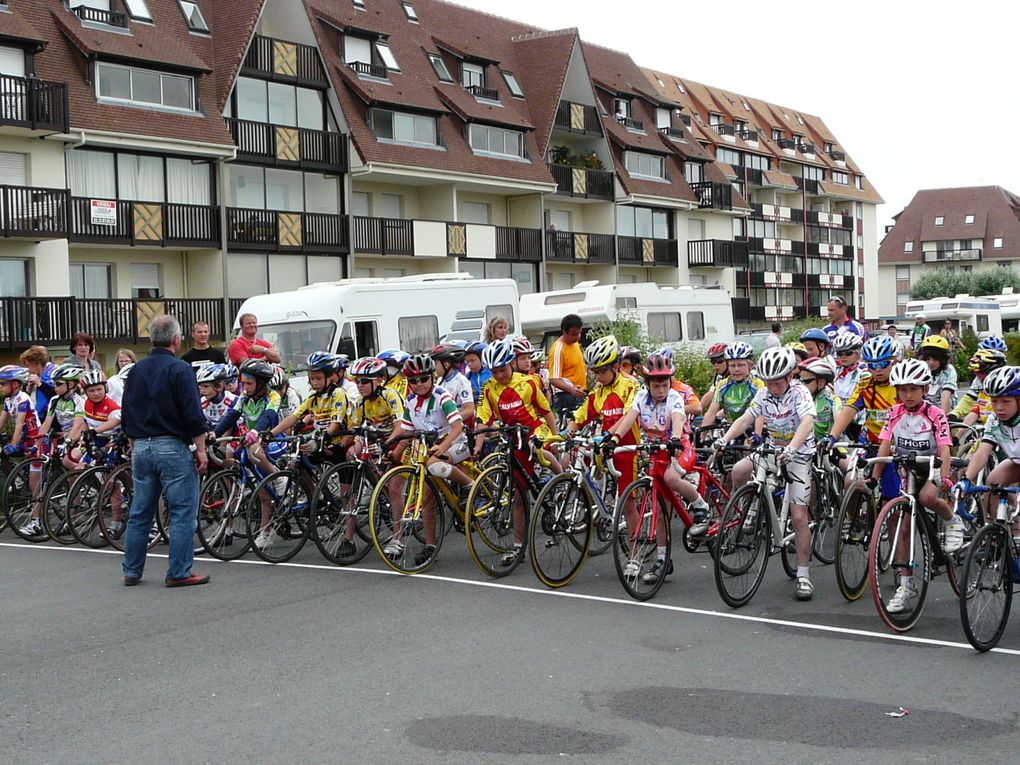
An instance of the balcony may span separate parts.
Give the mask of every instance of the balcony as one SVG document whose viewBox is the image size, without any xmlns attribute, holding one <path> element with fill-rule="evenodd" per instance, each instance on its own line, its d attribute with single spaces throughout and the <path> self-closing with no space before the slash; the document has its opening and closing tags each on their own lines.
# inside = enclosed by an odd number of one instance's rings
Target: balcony
<svg viewBox="0 0 1020 765">
<path fill-rule="evenodd" d="M 742 130 L 737 133 L 737 136 L 743 140 L 749 142 L 757 142 L 759 139 L 759 135 L 758 131 L 754 130 Z"/>
<path fill-rule="evenodd" d="M 84 5 L 79 5 L 73 8 L 68 8 L 82 21 L 127 29 L 127 18 L 124 13 L 110 10 L 95 8 Z"/>
<path fill-rule="evenodd" d="M 808 274 L 806 283 L 808 288 L 821 288 L 842 291 L 853 288 L 853 278 L 851 275 L 829 274 Z"/>
<path fill-rule="evenodd" d="M 68 219 L 67 212 L 69 195 L 66 189 L 54 189 L 0 185 L 0 235 L 6 238 L 55 239 L 68 238 Z"/>
<path fill-rule="evenodd" d="M 750 298 L 742 297 L 733 297 L 731 300 L 731 307 L 734 321 L 739 322 L 747 322 L 751 320 L 750 314 L 751 310 L 750 302 Z"/>
<path fill-rule="evenodd" d="M 687 114 L 682 114 L 678 116 L 678 117 L 683 124 L 690 129 L 692 123 L 691 116 Z"/>
<path fill-rule="evenodd" d="M 230 118 L 227 122 L 238 149 L 237 160 L 284 167 L 333 172 L 345 172 L 347 168 L 346 137 L 340 133 L 278 125 Z"/>
<path fill-rule="evenodd" d="M 198 319 L 209 323 L 212 338 L 226 338 L 222 298 L 201 298 L 119 299 L 107 298 L 85 299 L 70 297 L 33 297 L 11 298 L 0 297 L 0 348 L 15 349 L 37 344 L 49 345 L 69 342 L 75 332 L 87 332 L 97 341 L 137 344 L 148 337 L 147 326 L 152 319 L 161 315 L 174 315 L 185 328 Z"/>
<path fill-rule="evenodd" d="M 219 208 L 215 206 L 171 203 L 153 203 L 94 199 L 82 197 L 71 197 L 70 241 L 75 242 L 160 247 L 203 248 L 218 248 L 220 243 Z"/>
<path fill-rule="evenodd" d="M 745 168 L 745 172 L 746 182 L 749 184 L 759 186 L 765 186 L 764 171 L 759 169 Z"/>
<path fill-rule="evenodd" d="M 798 139 L 788 138 L 780 138 L 777 142 L 780 149 L 795 151 L 798 149 L 799 143 Z"/>
<path fill-rule="evenodd" d="M 568 101 L 561 100 L 557 108 L 554 123 L 554 127 L 558 130 L 569 132 L 592 134 L 601 135 L 601 123 L 599 113 L 595 106 L 579 104 Z"/>
<path fill-rule="evenodd" d="M 854 249 L 853 245 L 832 244 L 824 242 L 819 243 L 815 242 L 808 242 L 806 245 L 806 254 L 847 259 L 853 258 L 854 254 Z"/>
<path fill-rule="evenodd" d="M 808 211 L 806 216 L 808 224 L 834 228 L 852 229 L 854 224 L 854 220 L 852 216 L 839 213 L 832 213 L 820 211 Z"/>
<path fill-rule="evenodd" d="M 926 251 L 922 253 L 924 263 L 963 262 L 970 262 L 981 261 L 982 257 L 982 248 L 970 248 L 965 249 Z"/>
<path fill-rule="evenodd" d="M 688 268 L 702 267 L 719 268 L 747 268 L 748 260 L 748 243 L 743 241 L 734 241 L 709 239 L 688 241 Z"/>
<path fill-rule="evenodd" d="M 589 264 L 607 264 L 612 265 L 615 261 L 615 244 L 613 235 L 563 231 L 547 231 L 546 236 L 546 262 Z"/>
<path fill-rule="evenodd" d="M 557 193 L 577 197 L 611 201 L 615 198 L 614 181 L 614 174 L 610 171 L 586 168 L 581 168 L 563 164 L 549 163 L 548 167 L 557 184 Z"/>
<path fill-rule="evenodd" d="M 317 48 L 312 46 L 256 35 L 253 40 L 242 64 L 240 74 L 282 82 L 325 88 L 329 86 L 329 82 L 323 69 Z"/>
<path fill-rule="evenodd" d="M 681 141 L 685 140 L 684 130 L 671 127 L 661 127 L 659 129 L 661 133 L 671 140 Z"/>
<path fill-rule="evenodd" d="M 839 162 L 846 162 L 846 155 L 844 151 L 833 150 L 828 152 L 829 157 L 834 161 Z"/>
<path fill-rule="evenodd" d="M 732 188 L 731 184 L 706 181 L 690 183 L 691 188 L 698 200 L 698 209 L 709 209 L 732 210 Z"/>
<path fill-rule="evenodd" d="M 498 90 L 479 85 L 464 86 L 464 90 L 478 99 L 499 102 L 499 94 Z"/>
<path fill-rule="evenodd" d="M 801 143 L 799 147 L 801 152 L 807 155 L 814 155 L 816 152 L 816 144 L 809 142 Z"/>
<path fill-rule="evenodd" d="M 345 216 L 338 214 L 270 210 L 227 207 L 227 240 L 229 246 L 240 248 L 284 252 L 327 252 L 346 253 L 348 249 L 348 236 Z"/>
<path fill-rule="evenodd" d="M 748 248 L 750 252 L 764 253 L 768 254 L 797 255 L 804 255 L 806 251 L 805 241 L 797 240 L 771 238 L 751 237 L 747 239 Z"/>
<path fill-rule="evenodd" d="M 542 262 L 542 230 L 535 229 L 515 227 L 495 226 L 496 240 L 495 250 L 497 259 L 527 262 Z"/>
<path fill-rule="evenodd" d="M 414 254 L 413 220 L 355 216 L 353 223 L 352 251 L 385 255 L 405 255 L 409 256 Z"/>
<path fill-rule="evenodd" d="M 643 121 L 626 117 L 617 116 L 616 118 L 626 129 L 640 132 L 644 131 Z"/>
<path fill-rule="evenodd" d="M 519 262 L 542 262 L 542 233 L 539 229 L 452 222 L 355 216 L 353 223 L 353 252 L 389 256 L 417 256 L 430 257 L 443 256 L 476 259 L 494 259 Z"/>
<path fill-rule="evenodd" d="M 805 211 L 800 208 L 793 208 L 784 206 L 758 203 L 751 203 L 752 211 L 750 217 L 758 220 L 773 221 L 786 224 L 803 224 L 805 219 Z"/>
<path fill-rule="evenodd" d="M 65 132 L 69 129 L 69 115 L 67 85 L 63 83 L 5 75 L 0 75 L 0 124 L 42 131 Z"/>
<path fill-rule="evenodd" d="M 719 123 L 712 126 L 719 135 L 734 137 L 736 133 L 734 126 L 723 123 Z"/>
<path fill-rule="evenodd" d="M 820 193 L 820 188 L 818 180 L 811 179 L 800 176 L 795 176 L 794 178 L 797 188 L 808 194 L 817 195 Z"/>
<path fill-rule="evenodd" d="M 618 256 L 620 265 L 635 265 L 647 267 L 656 266 L 663 266 L 678 267 L 678 242 L 674 239 L 663 239 L 619 236 L 618 241 Z"/>
</svg>

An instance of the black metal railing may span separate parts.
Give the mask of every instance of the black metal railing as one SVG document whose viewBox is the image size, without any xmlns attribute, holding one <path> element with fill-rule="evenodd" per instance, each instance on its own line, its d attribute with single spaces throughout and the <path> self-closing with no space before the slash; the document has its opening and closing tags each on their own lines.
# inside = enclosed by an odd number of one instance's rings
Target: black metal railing
<svg viewBox="0 0 1020 765">
<path fill-rule="evenodd" d="M 724 268 L 729 267 L 746 269 L 748 262 L 748 243 L 744 241 L 734 241 L 710 239 L 688 241 L 688 267 L 705 267 Z"/>
<path fill-rule="evenodd" d="M 493 101 L 499 101 L 499 94 L 498 90 L 480 85 L 470 85 L 464 86 L 464 90 L 477 98 Z"/>
<path fill-rule="evenodd" d="M 745 168 L 746 178 L 746 182 L 753 185 L 762 186 L 764 185 L 764 171 L 760 169 L 749 168 Z"/>
<path fill-rule="evenodd" d="M 353 223 L 353 251 L 389 255 L 414 255 L 413 220 L 356 216 Z"/>
<path fill-rule="evenodd" d="M 164 242 L 165 246 L 198 247 L 214 247 L 220 245 L 220 221 L 219 208 L 214 206 L 189 204 L 168 203 L 164 205 L 165 235 Z"/>
<path fill-rule="evenodd" d="M 807 154 L 814 154 L 816 150 L 816 145 L 812 142 L 802 142 L 799 147 L 802 153 Z"/>
<path fill-rule="evenodd" d="M 220 246 L 219 208 L 215 206 L 178 203 L 139 203 L 121 200 L 111 201 L 114 209 L 113 220 L 107 222 L 106 216 L 95 215 L 92 201 L 107 202 L 83 197 L 70 197 L 70 215 L 69 236 L 71 241 L 107 244 L 208 248 Z"/>
<path fill-rule="evenodd" d="M 744 297 L 733 297 L 731 300 L 731 305 L 734 321 L 741 322 L 746 322 L 750 321 L 750 298 Z"/>
<path fill-rule="evenodd" d="M 70 9 L 80 20 L 93 23 L 98 23 L 110 26 L 125 28 L 127 27 L 127 16 L 122 12 L 96 8 L 84 5 L 79 5 Z"/>
<path fill-rule="evenodd" d="M 811 179 L 800 176 L 795 176 L 795 181 L 797 188 L 810 194 L 818 194 L 820 189 L 818 180 Z"/>
<path fill-rule="evenodd" d="M 644 131 L 643 121 L 626 117 L 617 117 L 618 121 L 626 128 L 637 131 Z"/>
<path fill-rule="evenodd" d="M 705 181 L 689 184 L 698 200 L 698 208 L 704 208 L 726 210 L 732 209 L 732 188 L 731 184 Z"/>
<path fill-rule="evenodd" d="M 692 123 L 691 116 L 687 114 L 681 114 L 678 118 L 683 124 L 689 128 Z"/>
<path fill-rule="evenodd" d="M 66 189 L 52 189 L 2 185 L 0 189 L 0 229 L 3 237 L 67 238 L 68 234 L 68 214 L 69 194 Z"/>
<path fill-rule="evenodd" d="M 564 262 L 602 264 L 613 264 L 615 260 L 615 237 L 610 234 L 579 233 L 567 231 L 547 231 L 546 236 L 546 260 L 554 262 Z"/>
<path fill-rule="evenodd" d="M 600 117 L 596 107 L 589 105 L 577 105 L 582 107 L 582 117 L 578 125 L 573 118 L 574 111 L 572 102 L 561 100 L 558 105 L 555 117 L 554 126 L 559 129 L 571 132 L 600 133 L 601 129 Z"/>
<path fill-rule="evenodd" d="M 667 266 L 677 267 L 678 263 L 678 242 L 674 239 L 661 239 L 621 236 L 618 239 L 618 257 L 620 265 Z M 651 242 L 651 261 L 645 259 L 646 246 L 645 241 Z"/>
<path fill-rule="evenodd" d="M 723 123 L 719 123 L 712 126 L 720 135 L 727 136 L 735 136 L 736 132 L 734 126 Z"/>
<path fill-rule="evenodd" d="M 0 74 L 0 124 L 24 127 L 35 130 L 49 130 L 65 132 L 69 129 L 69 115 L 67 87 L 66 83 L 56 82 Z"/>
<path fill-rule="evenodd" d="M 230 118 L 227 122 L 233 138 L 238 147 L 238 159 L 245 161 L 256 161 L 276 165 L 335 171 L 344 171 L 347 167 L 346 137 L 341 133 L 294 127 Z M 278 127 L 283 131 L 296 131 L 297 138 L 296 144 L 278 140 L 277 131 Z"/>
<path fill-rule="evenodd" d="M 681 129 L 670 127 L 662 127 L 658 130 L 668 138 L 675 140 L 684 140 L 685 136 L 684 131 Z"/>
<path fill-rule="evenodd" d="M 228 244 L 256 249 L 290 252 L 324 251 L 343 252 L 348 250 L 349 239 L 344 216 L 337 214 L 270 210 L 227 207 Z"/>
<path fill-rule="evenodd" d="M 604 170 L 585 168 L 574 168 L 573 166 L 549 163 L 548 167 L 557 184 L 557 192 L 574 196 L 587 198 L 614 199 L 614 191 L 613 172 Z M 575 171 L 579 169 L 583 171 L 584 177 L 583 186 L 575 181 Z"/>
<path fill-rule="evenodd" d="M 759 134 L 757 130 L 743 130 L 736 133 L 740 138 L 746 141 L 758 141 L 759 137 Z"/>
<path fill-rule="evenodd" d="M 983 252 L 982 248 L 969 248 L 964 249 L 925 251 L 922 254 L 923 262 L 927 263 L 946 262 L 966 262 L 981 261 Z"/>
<path fill-rule="evenodd" d="M 388 79 L 388 70 L 386 66 L 363 62 L 354 61 L 347 64 L 356 74 L 368 76 L 378 79 Z"/>
<path fill-rule="evenodd" d="M 500 226 L 495 226 L 496 239 L 495 246 L 495 254 L 498 259 L 517 260 L 528 262 L 540 262 L 542 258 L 542 231 L 538 229 Z"/>
<path fill-rule="evenodd" d="M 778 143 L 780 149 L 784 149 L 797 150 L 799 143 L 797 139 L 789 138 L 780 138 L 777 143 Z"/>
<path fill-rule="evenodd" d="M 347 252 L 349 248 L 349 242 L 348 229 L 345 216 L 327 213 L 315 213 L 305 212 L 303 216 L 303 229 L 304 233 L 302 249 L 311 249 L 317 251 L 324 251 Z"/>
<path fill-rule="evenodd" d="M 845 151 L 833 150 L 828 152 L 831 159 L 835 161 L 841 161 L 845 162 L 846 158 Z"/>
<path fill-rule="evenodd" d="M 280 40 L 256 34 L 242 64 L 241 74 L 288 82 L 301 82 L 315 85 L 328 86 L 328 80 L 322 67 L 318 51 L 314 46 Z"/>
</svg>

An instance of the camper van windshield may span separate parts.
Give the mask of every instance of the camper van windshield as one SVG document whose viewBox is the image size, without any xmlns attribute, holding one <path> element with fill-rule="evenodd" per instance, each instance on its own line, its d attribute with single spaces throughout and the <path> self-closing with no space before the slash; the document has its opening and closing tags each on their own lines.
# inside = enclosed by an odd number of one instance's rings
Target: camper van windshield
<svg viewBox="0 0 1020 765">
<path fill-rule="evenodd" d="M 331 321 L 323 321 L 308 321 L 279 324 L 260 324 L 259 329 L 260 336 L 272 343 L 281 354 L 283 366 L 293 372 L 306 369 L 307 356 L 314 351 L 325 350 L 332 350 L 337 325 Z"/>
</svg>

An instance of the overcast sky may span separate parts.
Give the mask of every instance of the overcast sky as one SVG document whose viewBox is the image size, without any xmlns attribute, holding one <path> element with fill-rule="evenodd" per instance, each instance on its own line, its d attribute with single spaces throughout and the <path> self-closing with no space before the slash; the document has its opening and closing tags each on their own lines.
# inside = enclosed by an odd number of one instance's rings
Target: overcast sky
<svg viewBox="0 0 1020 765">
<path fill-rule="evenodd" d="M 457 0 L 462 4 L 548 29 L 577 27 L 585 40 L 629 53 L 637 64 L 821 116 L 841 144 L 870 179 L 887 203 L 878 209 L 880 238 L 886 222 L 908 203 L 917 189 L 996 184 L 1020 195 L 1020 158 L 1012 148 L 1014 130 L 1020 130 L 1020 56 L 1020 6 L 1009 0 L 967 0 L 927 2 L 912 0 L 857 0 L 844 4 L 730 0 L 724 3 L 689 3 L 678 0 Z"/>
</svg>

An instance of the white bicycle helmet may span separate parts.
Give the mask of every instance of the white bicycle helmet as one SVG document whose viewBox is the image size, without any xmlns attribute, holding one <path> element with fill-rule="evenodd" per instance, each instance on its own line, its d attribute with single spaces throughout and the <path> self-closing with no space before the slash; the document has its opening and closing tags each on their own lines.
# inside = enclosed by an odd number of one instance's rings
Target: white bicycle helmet
<svg viewBox="0 0 1020 765">
<path fill-rule="evenodd" d="M 931 384 L 933 379 L 931 371 L 926 363 L 918 359 L 909 359 L 894 366 L 890 374 L 890 385 L 895 386 L 910 385 L 927 386 Z"/>
<path fill-rule="evenodd" d="M 859 350 L 863 343 L 861 336 L 850 332 L 844 332 L 837 335 L 832 342 L 833 351 L 850 351 Z"/>
<path fill-rule="evenodd" d="M 84 372 L 81 377 L 81 384 L 83 388 L 107 383 L 107 378 L 103 370 L 91 369 Z"/>
<path fill-rule="evenodd" d="M 724 357 L 728 360 L 752 360 L 754 356 L 754 350 L 752 346 L 745 342 L 740 341 L 736 341 L 727 346 Z"/>
<path fill-rule="evenodd" d="M 797 366 L 797 357 L 794 351 L 788 348 L 770 348 L 763 351 L 758 361 L 756 369 L 761 378 L 766 381 L 778 380 L 788 376 Z"/>
<path fill-rule="evenodd" d="M 798 368 L 809 372 L 818 377 L 823 377 L 831 380 L 835 378 L 836 372 L 834 364 L 830 356 L 824 356 L 822 357 L 812 357 L 800 363 Z"/>
</svg>

